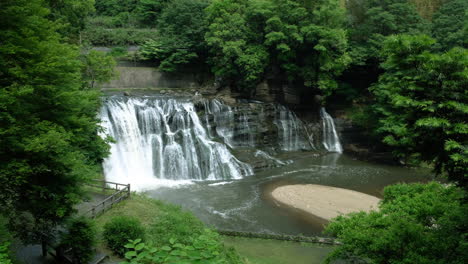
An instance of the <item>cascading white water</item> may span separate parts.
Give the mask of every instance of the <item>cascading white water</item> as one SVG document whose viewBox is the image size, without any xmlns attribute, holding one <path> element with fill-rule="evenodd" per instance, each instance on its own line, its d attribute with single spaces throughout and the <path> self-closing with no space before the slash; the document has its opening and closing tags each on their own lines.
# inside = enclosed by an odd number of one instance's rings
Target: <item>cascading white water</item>
<svg viewBox="0 0 468 264">
<path fill-rule="evenodd" d="M 284 106 L 280 105 L 276 105 L 277 118 L 274 123 L 278 126 L 279 134 L 280 146 L 282 150 L 286 151 L 309 150 L 314 148 L 311 138 L 308 138 L 307 132 L 306 128 L 302 122 L 294 113 Z"/>
<path fill-rule="evenodd" d="M 257 150 L 254 155 L 256 156 L 254 157 L 260 157 L 266 160 L 272 161 L 272 162 L 278 166 L 281 166 L 289 164 L 292 162 L 291 160 L 283 161 L 276 158 L 261 150 Z"/>
<path fill-rule="evenodd" d="M 103 162 L 106 178 L 111 181 L 126 183 L 130 182 L 135 189 L 145 189 L 163 185 L 185 183 L 195 180 L 224 180 L 237 179 L 253 174 L 253 168 L 248 164 L 240 161 L 230 151 L 239 147 L 248 147 L 243 151 L 251 151 L 262 147 L 286 151 L 309 150 L 314 149 L 312 138 L 303 122 L 289 109 L 281 105 L 254 103 L 239 104 L 233 108 L 215 99 L 198 101 L 197 107 L 187 98 L 155 97 L 110 97 L 105 99 L 100 116 L 107 134 L 117 140 L 111 147 L 111 155 Z M 323 108 L 320 113 L 323 120 L 323 145 L 328 151 L 337 152 L 342 151 L 332 119 Z M 270 160 L 274 160 L 277 165 L 285 164 L 262 151 L 257 151 L 253 156 Z"/>
<path fill-rule="evenodd" d="M 342 153 L 342 147 L 338 136 L 335 127 L 333 119 L 326 111 L 324 107 L 323 106 L 320 110 L 320 115 L 322 119 L 323 127 L 323 144 L 326 150 L 331 152 L 335 152 Z"/>
<path fill-rule="evenodd" d="M 224 143 L 232 148 L 239 147 L 255 147 L 256 145 L 254 134 L 256 133 L 256 129 L 249 124 L 249 117 L 247 113 L 235 107 L 234 108 L 227 105 L 216 99 L 212 100 L 206 100 L 204 104 L 206 112 L 205 115 L 205 125 L 210 128 L 213 126 L 210 121 L 212 117 L 215 128 L 216 134 L 223 139 Z"/>
<path fill-rule="evenodd" d="M 164 182 L 169 182 L 185 180 L 215 180 L 238 179 L 253 173 L 251 166 L 240 161 L 230 153 L 226 145 L 213 141 L 202 124 L 196 112 L 193 104 L 187 100 L 150 97 L 134 98 L 113 97 L 107 99 L 101 111 L 101 119 L 109 135 L 113 137 L 117 142 L 111 146 L 111 155 L 104 162 L 105 175 L 108 180 L 122 183 L 131 182 L 134 188 L 139 189 L 151 188 Z"/>
</svg>

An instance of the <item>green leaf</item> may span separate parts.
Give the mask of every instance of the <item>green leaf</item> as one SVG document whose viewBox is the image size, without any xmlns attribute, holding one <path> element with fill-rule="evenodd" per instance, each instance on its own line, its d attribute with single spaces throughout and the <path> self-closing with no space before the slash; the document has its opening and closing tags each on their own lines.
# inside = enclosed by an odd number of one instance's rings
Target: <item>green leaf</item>
<svg viewBox="0 0 468 264">
<path fill-rule="evenodd" d="M 137 256 L 137 253 L 134 251 L 129 251 L 125 253 L 125 258 L 130 260 L 131 259 L 132 259 Z"/>
<path fill-rule="evenodd" d="M 167 251 L 171 251 L 172 250 L 171 247 L 167 246 L 163 246 L 162 245 L 161 250 Z"/>
</svg>

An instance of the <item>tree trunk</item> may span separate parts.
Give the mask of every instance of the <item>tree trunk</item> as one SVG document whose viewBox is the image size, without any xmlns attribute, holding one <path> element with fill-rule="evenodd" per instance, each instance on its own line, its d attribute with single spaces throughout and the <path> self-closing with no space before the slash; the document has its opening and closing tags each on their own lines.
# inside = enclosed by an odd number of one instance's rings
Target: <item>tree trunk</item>
<svg viewBox="0 0 468 264">
<path fill-rule="evenodd" d="M 42 237 L 41 240 L 42 256 L 45 257 L 47 256 L 47 245 L 45 237 Z"/>
</svg>

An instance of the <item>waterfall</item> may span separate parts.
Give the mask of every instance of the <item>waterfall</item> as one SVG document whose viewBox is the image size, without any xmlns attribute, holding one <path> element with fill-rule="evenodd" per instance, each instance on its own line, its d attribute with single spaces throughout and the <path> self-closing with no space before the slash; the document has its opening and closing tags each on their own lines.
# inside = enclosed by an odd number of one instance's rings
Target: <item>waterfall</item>
<svg viewBox="0 0 468 264">
<path fill-rule="evenodd" d="M 260 157 L 266 160 L 271 161 L 276 165 L 279 166 L 281 166 L 289 164 L 292 162 L 291 160 L 283 161 L 276 158 L 261 150 L 257 150 L 254 155 L 256 156 L 254 157 Z"/>
<path fill-rule="evenodd" d="M 240 103 L 230 106 L 217 99 L 210 100 L 201 98 L 194 103 L 191 98 L 154 96 L 146 97 L 124 97 L 114 96 L 105 98 L 100 114 L 100 118 L 107 134 L 116 140 L 111 145 L 111 155 L 103 162 L 104 172 L 107 179 L 115 182 L 130 183 L 138 190 L 169 184 L 177 184 L 200 180 L 224 180 L 239 179 L 253 174 L 252 166 L 236 158 L 231 152 L 237 148 L 243 148 L 241 152 L 235 151 L 239 155 L 244 155 L 244 160 L 249 155 L 271 161 L 279 166 L 288 164 L 276 159 L 260 149 L 269 150 L 272 154 L 279 150 L 286 151 L 313 150 L 312 136 L 302 121 L 291 111 L 283 105 L 254 102 Z M 332 119 L 323 108 L 320 113 L 323 120 L 323 145 L 329 152 L 342 152 Z"/>
<path fill-rule="evenodd" d="M 336 131 L 333 119 L 326 111 L 324 107 L 323 106 L 320 110 L 320 115 L 322 119 L 323 127 L 323 144 L 326 150 L 331 152 L 335 152 L 342 153 L 342 147 L 340 143 L 339 138 Z"/>
<path fill-rule="evenodd" d="M 236 107 L 231 107 L 216 99 L 212 100 L 207 100 L 204 102 L 205 110 L 205 123 L 209 128 L 213 127 L 211 120 L 213 121 L 215 129 L 216 135 L 223 139 L 224 143 L 232 148 L 239 147 L 255 147 L 256 144 L 254 136 L 258 129 L 250 124 L 249 113 L 244 109 L 240 109 Z M 212 132 L 210 135 L 214 136 Z"/>
<path fill-rule="evenodd" d="M 153 187 L 165 181 L 202 180 L 217 180 L 238 179 L 253 173 L 250 165 L 242 162 L 233 156 L 225 144 L 214 141 L 205 128 L 195 110 L 195 105 L 186 99 L 176 99 L 152 97 L 131 98 L 113 97 L 106 99 L 100 115 L 104 127 L 109 135 L 117 141 L 111 147 L 111 154 L 103 163 L 107 180 L 118 182 L 131 182 L 136 189 L 141 189 Z M 229 134 L 225 134 L 226 138 L 230 138 Z M 217 131 L 222 135 L 222 131 Z"/>
<path fill-rule="evenodd" d="M 294 113 L 284 106 L 280 105 L 276 106 L 277 117 L 274 123 L 277 125 L 279 132 L 278 134 L 280 143 L 279 143 L 282 150 L 286 151 L 309 150 L 314 149 L 314 147 L 311 139 L 309 136 L 305 126 L 303 123 Z"/>
</svg>

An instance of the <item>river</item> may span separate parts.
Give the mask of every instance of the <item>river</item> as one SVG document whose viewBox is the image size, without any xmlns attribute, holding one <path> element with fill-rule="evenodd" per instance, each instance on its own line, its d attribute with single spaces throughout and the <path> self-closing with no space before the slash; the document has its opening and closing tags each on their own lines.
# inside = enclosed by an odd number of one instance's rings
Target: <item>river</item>
<svg viewBox="0 0 468 264">
<path fill-rule="evenodd" d="M 316 129 L 312 131 L 291 111 L 282 105 L 251 102 L 228 105 L 219 100 L 198 97 L 144 96 L 130 97 L 112 96 L 106 98 L 100 115 L 107 133 L 116 140 L 111 149 L 111 156 L 104 161 L 104 173 L 109 181 L 131 184 L 133 190 L 146 192 L 149 196 L 179 205 L 192 212 L 208 225 L 219 229 L 284 234 L 318 235 L 322 232 L 325 221 L 292 209 L 275 204 L 269 195 L 274 187 L 285 184 L 312 183 L 345 188 L 381 197 L 384 186 L 399 182 L 425 181 L 431 177 L 428 172 L 399 167 L 381 165 L 358 161 L 344 154 L 331 116 L 322 108 L 317 114 Z"/>
</svg>

